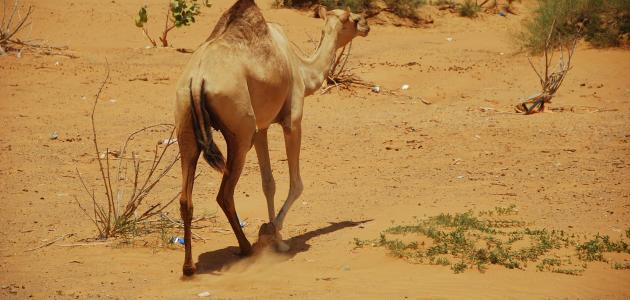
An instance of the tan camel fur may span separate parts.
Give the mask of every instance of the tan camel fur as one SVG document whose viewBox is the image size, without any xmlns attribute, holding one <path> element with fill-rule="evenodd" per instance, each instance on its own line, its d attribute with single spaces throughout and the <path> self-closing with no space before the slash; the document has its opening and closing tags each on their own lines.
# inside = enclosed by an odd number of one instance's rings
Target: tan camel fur
<svg viewBox="0 0 630 300">
<path fill-rule="evenodd" d="M 181 158 L 183 182 L 180 204 L 181 215 L 184 223 L 185 255 L 183 274 L 190 276 L 196 271 L 192 261 L 191 242 L 191 221 L 193 213 L 192 192 L 197 161 L 201 152 L 210 166 L 224 173 L 217 197 L 217 202 L 227 217 L 239 243 L 241 254 L 246 255 L 251 253 L 252 249 L 240 226 L 234 204 L 234 192 L 249 150 L 255 146 L 262 178 L 262 184 L 268 207 L 269 223 L 261 226 L 261 234 L 271 235 L 277 249 L 286 252 L 289 248 L 279 234 L 289 208 L 302 192 L 303 187 L 299 172 L 299 155 L 301 139 L 301 122 L 304 97 L 312 94 L 320 88 L 329 71 L 337 49 L 344 46 L 357 36 L 366 36 L 369 31 L 368 23 L 361 16 L 342 10 L 327 11 L 322 7 L 319 12 L 325 23 L 319 47 L 311 57 L 304 58 L 294 52 L 286 36 L 277 24 L 267 23 L 253 0 L 239 0 L 221 17 L 207 41 L 196 50 L 177 84 L 176 117 L 177 135 Z M 290 188 L 285 202 L 276 216 L 274 206 L 275 182 L 272 174 L 268 152 L 267 129 L 272 123 L 279 123 L 283 129 L 290 176 Z M 211 132 L 213 128 L 223 133 L 227 146 L 227 162 L 213 141 Z"/>
</svg>

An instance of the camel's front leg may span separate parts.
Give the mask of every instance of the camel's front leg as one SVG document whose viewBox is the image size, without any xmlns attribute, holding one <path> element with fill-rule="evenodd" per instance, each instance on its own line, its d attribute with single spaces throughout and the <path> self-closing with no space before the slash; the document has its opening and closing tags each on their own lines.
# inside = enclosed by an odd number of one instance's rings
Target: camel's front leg
<svg viewBox="0 0 630 300">
<path fill-rule="evenodd" d="M 301 194 L 303 190 L 303 185 L 299 171 L 299 158 L 301 142 L 301 125 L 299 120 L 289 125 L 284 125 L 283 128 L 285 139 L 285 144 L 289 168 L 290 182 L 289 192 L 286 200 L 273 222 L 278 233 L 277 236 L 277 242 L 278 250 L 283 251 L 288 251 L 289 247 L 286 243 L 282 241 L 279 231 L 282 229 L 284 220 L 290 208 L 294 202 Z"/>
<path fill-rule="evenodd" d="M 255 134 L 254 143 L 258 159 L 262 180 L 262 186 L 266 198 L 268 210 L 269 221 L 272 222 L 275 217 L 274 199 L 275 191 L 275 181 L 272 172 L 269 155 L 268 148 L 267 129 L 261 129 Z"/>
</svg>

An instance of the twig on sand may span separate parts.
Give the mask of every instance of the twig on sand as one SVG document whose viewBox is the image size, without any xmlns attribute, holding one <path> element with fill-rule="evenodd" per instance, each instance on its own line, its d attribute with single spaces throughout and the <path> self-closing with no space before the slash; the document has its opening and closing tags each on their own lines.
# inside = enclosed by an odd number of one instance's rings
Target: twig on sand
<svg viewBox="0 0 630 300">
<path fill-rule="evenodd" d="M 53 240 L 39 246 L 34 248 L 29 249 L 25 250 L 28 252 L 37 250 L 51 245 L 55 243 L 68 237 L 76 235 L 73 233 L 67 233 L 69 234 L 65 234 Z"/>
<path fill-rule="evenodd" d="M 382 93 L 390 95 L 397 97 L 401 97 L 406 99 L 409 100 L 418 100 L 424 104 L 427 105 L 431 105 L 434 103 L 428 100 L 427 100 L 420 96 L 403 95 L 399 93 L 394 90 L 383 90 Z"/>
<path fill-rule="evenodd" d="M 107 241 L 96 242 L 88 243 L 82 243 L 64 244 L 57 244 L 54 246 L 63 247 L 71 247 L 88 246 L 92 246 L 107 245 L 112 243 L 114 241 L 109 240 Z"/>
</svg>

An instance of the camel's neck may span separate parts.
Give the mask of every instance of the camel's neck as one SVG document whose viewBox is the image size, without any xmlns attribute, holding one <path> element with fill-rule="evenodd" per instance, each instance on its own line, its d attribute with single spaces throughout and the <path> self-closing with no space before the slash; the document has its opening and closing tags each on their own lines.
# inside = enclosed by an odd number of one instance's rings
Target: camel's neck
<svg viewBox="0 0 630 300">
<path fill-rule="evenodd" d="M 302 64 L 300 70 L 305 86 L 305 96 L 311 95 L 318 90 L 326 79 L 331 68 L 333 59 L 335 59 L 336 53 L 337 35 L 334 30 L 330 30 L 330 32 L 325 32 L 324 36 L 321 41 L 320 45 L 314 54 L 310 57 L 302 60 Z"/>
</svg>

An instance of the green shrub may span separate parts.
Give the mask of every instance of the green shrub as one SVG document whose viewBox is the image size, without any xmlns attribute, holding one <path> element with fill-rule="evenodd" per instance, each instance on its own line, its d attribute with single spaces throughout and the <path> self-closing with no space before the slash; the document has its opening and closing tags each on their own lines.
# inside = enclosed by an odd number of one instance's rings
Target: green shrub
<svg viewBox="0 0 630 300">
<path fill-rule="evenodd" d="M 477 2 L 473 0 L 466 0 L 465 2 L 460 5 L 458 9 L 460 16 L 466 17 L 473 18 L 477 17 L 477 14 L 480 12 L 481 8 Z"/>
<path fill-rule="evenodd" d="M 362 12 L 372 7 L 374 0 L 275 0 L 272 4 L 273 7 L 285 7 L 300 8 L 309 7 L 313 5 L 319 4 L 326 7 L 328 9 L 343 9 L 348 8 L 354 12 Z"/>
<path fill-rule="evenodd" d="M 393 13 L 399 16 L 407 18 L 416 18 L 418 17 L 417 13 L 417 9 L 422 6 L 426 4 L 426 0 L 385 0 L 386 5 L 393 11 Z"/>
<path fill-rule="evenodd" d="M 320 0 L 320 4 L 324 6 L 328 9 L 336 9 L 338 8 L 343 9 L 348 8 L 354 12 L 363 12 L 373 7 L 373 0 Z"/>
<path fill-rule="evenodd" d="M 630 0 L 538 0 L 539 5 L 530 21 L 526 22 L 524 31 L 521 36 L 524 47 L 534 52 L 541 52 L 544 48 L 546 39 L 555 20 L 555 31 L 551 39 L 551 46 L 557 46 L 576 38 L 583 38 L 596 47 L 602 47 L 619 46 L 622 35 L 630 33 Z"/>
<path fill-rule="evenodd" d="M 303 8 L 318 4 L 325 6 L 328 9 L 343 9 L 348 8 L 354 12 L 365 12 L 376 8 L 375 4 L 376 0 L 275 0 L 272 4 L 273 7 L 283 7 Z M 417 14 L 416 10 L 422 5 L 426 4 L 426 0 L 384 0 L 388 10 L 399 16 L 406 18 L 417 18 Z"/>
</svg>

